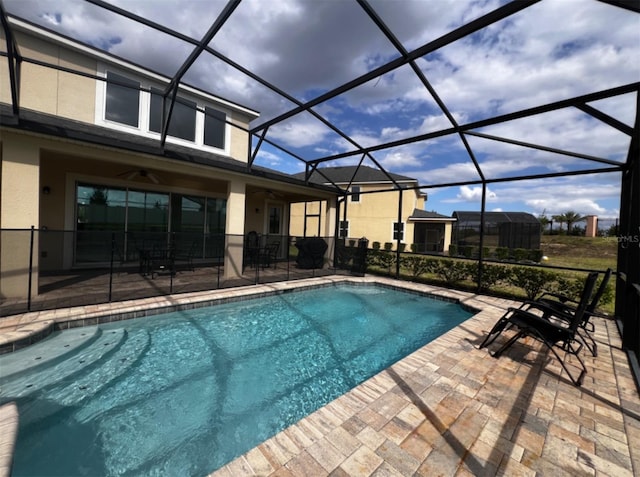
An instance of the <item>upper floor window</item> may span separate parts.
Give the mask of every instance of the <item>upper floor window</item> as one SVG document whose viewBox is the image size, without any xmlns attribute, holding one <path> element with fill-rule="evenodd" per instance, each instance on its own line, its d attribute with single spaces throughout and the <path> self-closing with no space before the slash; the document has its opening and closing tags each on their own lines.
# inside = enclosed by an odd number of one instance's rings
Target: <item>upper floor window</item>
<svg viewBox="0 0 640 477">
<path fill-rule="evenodd" d="M 105 109 L 105 119 L 132 126 L 138 127 L 139 121 L 140 83 L 110 71 L 107 74 L 107 79 Z"/>
<path fill-rule="evenodd" d="M 205 146 L 206 145 L 224 149 L 225 139 L 226 114 L 222 112 L 209 107 L 205 107 L 204 141 Z"/>
<path fill-rule="evenodd" d="M 168 134 L 175 137 L 195 142 L 196 136 L 196 103 L 178 97 L 175 101 L 168 130 Z M 162 112 L 163 98 L 158 89 L 152 89 L 151 96 L 149 126 L 149 130 L 160 133 L 162 129 Z M 169 103 L 167 100 L 165 114 L 168 114 L 168 109 Z M 223 143 L 222 148 L 225 148 Z"/>
<path fill-rule="evenodd" d="M 360 186 L 352 186 L 351 191 L 352 193 L 351 198 L 351 202 L 360 202 Z"/>
<path fill-rule="evenodd" d="M 162 131 L 163 105 L 168 113 L 169 101 L 163 101 L 162 90 L 159 82 L 132 79 L 114 71 L 103 69 L 107 82 L 98 82 L 96 101 L 96 122 L 112 128 L 119 129 L 132 133 L 157 138 Z M 210 106 L 205 98 L 181 91 L 174 104 L 167 132 L 167 141 L 189 146 L 196 146 L 229 152 L 227 120 L 227 113 Z"/>
</svg>

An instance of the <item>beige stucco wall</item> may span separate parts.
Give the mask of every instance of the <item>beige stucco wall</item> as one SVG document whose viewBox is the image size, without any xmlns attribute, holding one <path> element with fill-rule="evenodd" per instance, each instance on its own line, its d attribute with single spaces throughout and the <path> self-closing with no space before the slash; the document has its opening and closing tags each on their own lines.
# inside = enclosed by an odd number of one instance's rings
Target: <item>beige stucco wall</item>
<svg viewBox="0 0 640 477">
<path fill-rule="evenodd" d="M 361 185 L 360 202 L 352 202 L 350 198 L 347 199 L 347 218 L 349 222 L 349 238 L 358 239 L 364 237 L 368 239 L 370 244 L 375 241 L 380 242 L 381 246 L 386 242 L 396 243 L 393 239 L 393 223 L 397 222 L 399 194 L 398 190 L 369 194 L 363 192 L 382 189 L 380 185 L 374 184 L 370 185 Z M 420 195 L 413 190 L 404 190 L 402 194 L 402 219 L 405 224 L 404 243 L 408 244 L 412 243 L 414 232 L 414 224 L 406 221 L 416 208 L 424 209 L 424 196 Z M 304 236 L 304 203 L 299 204 L 292 204 L 290 234 L 297 236 Z M 317 218 L 307 218 L 307 236 L 316 235 L 317 227 Z M 307 203 L 307 215 L 314 215 L 318 213 L 318 203 Z M 326 231 L 328 225 L 323 215 L 321 228 Z M 339 218 L 343 218 L 343 211 L 341 207 Z"/>
<path fill-rule="evenodd" d="M 81 121 L 94 123 L 95 114 L 96 80 L 77 75 L 24 62 L 21 67 L 20 84 L 20 107 Z M 21 55 L 25 57 L 95 75 L 97 65 L 96 61 L 79 53 L 21 32 L 16 33 Z M 11 97 L 7 60 L 0 62 L 0 95 L 0 102 L 11 103 Z M 3 40 L 3 50 L 7 49 Z"/>
</svg>

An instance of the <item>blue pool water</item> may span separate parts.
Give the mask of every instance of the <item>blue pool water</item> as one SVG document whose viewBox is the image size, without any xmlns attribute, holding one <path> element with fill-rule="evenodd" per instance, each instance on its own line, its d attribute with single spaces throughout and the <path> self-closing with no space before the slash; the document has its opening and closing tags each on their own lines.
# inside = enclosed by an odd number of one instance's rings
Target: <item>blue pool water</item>
<svg viewBox="0 0 640 477">
<path fill-rule="evenodd" d="M 454 304 L 380 287 L 339 286 L 290 293 L 269 297 L 67 331 L 23 351 L 0 357 L 0 402 L 17 400 L 20 413 L 20 426 L 14 461 L 14 476 L 28 475 L 95 476 L 206 475 L 467 319 L 471 313 Z M 40 360 L 45 349 L 55 357 L 27 372 L 18 370 L 16 360 Z"/>
</svg>

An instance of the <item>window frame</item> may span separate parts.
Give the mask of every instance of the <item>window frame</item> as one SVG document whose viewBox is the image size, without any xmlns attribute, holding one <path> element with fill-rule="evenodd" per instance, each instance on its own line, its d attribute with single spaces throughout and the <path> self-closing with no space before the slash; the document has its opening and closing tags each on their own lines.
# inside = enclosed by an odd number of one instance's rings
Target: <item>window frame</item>
<svg viewBox="0 0 640 477">
<path fill-rule="evenodd" d="M 350 191 L 352 195 L 350 195 L 350 202 L 355 203 L 361 203 L 361 198 L 360 200 L 361 192 L 361 188 L 359 185 L 355 185 L 351 187 Z"/>
<path fill-rule="evenodd" d="M 341 238 L 347 238 L 349 237 L 349 233 L 350 225 L 349 220 L 341 220 L 339 221 L 338 232 L 338 237 Z M 346 224 L 346 226 L 343 225 Z"/>
<path fill-rule="evenodd" d="M 391 237 L 394 242 L 398 240 L 397 234 L 401 235 L 399 239 L 400 243 L 404 243 L 405 241 L 406 223 L 405 221 L 397 222 L 393 221 L 391 229 Z M 398 231 L 398 225 L 400 226 Z"/>
<path fill-rule="evenodd" d="M 132 72 L 116 66 L 100 63 L 97 69 L 97 75 L 102 78 L 97 80 L 94 121 L 95 124 L 128 133 L 160 140 L 161 133 L 150 130 L 150 124 L 152 89 L 162 91 L 167 86 L 162 77 L 154 78 L 137 71 Z M 233 115 L 232 110 L 184 89 L 180 89 L 178 96 L 179 101 L 195 103 L 195 136 L 193 141 L 166 134 L 166 141 L 170 143 L 224 155 L 230 156 L 231 126 Z M 139 93 L 138 126 L 133 126 L 112 120 L 106 119 L 107 83 L 106 79 L 109 72 L 138 83 L 140 88 Z M 211 109 L 223 114 L 225 118 L 224 131 L 221 136 L 224 142 L 223 147 L 209 145 L 204 142 L 205 134 L 205 108 Z"/>
</svg>

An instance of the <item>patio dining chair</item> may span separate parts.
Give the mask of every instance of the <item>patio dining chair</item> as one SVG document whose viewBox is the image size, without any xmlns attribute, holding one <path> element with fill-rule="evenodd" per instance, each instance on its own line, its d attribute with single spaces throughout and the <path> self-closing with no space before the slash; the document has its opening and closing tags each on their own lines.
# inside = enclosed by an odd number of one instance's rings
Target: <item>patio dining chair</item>
<svg viewBox="0 0 640 477">
<path fill-rule="evenodd" d="M 516 333 L 491 355 L 498 358 L 518 340 L 529 336 L 543 343 L 555 356 L 573 384 L 580 387 L 587 371 L 585 364 L 579 354 L 583 346 L 582 340 L 577 339 L 577 331 L 583 319 L 597 279 L 598 273 L 594 272 L 588 275 L 580 300 L 574 313 L 566 313 L 549 306 L 541 302 L 529 302 L 527 308 L 509 308 L 505 314 L 499 319 L 481 344 L 480 348 L 486 347 L 495 341 L 505 330 L 516 329 Z M 564 360 L 556 350 L 558 348 L 565 352 L 565 358 L 569 355 L 574 355 L 580 364 L 581 370 L 577 378 L 570 372 Z"/>
<path fill-rule="evenodd" d="M 597 356 L 597 345 L 591 333 L 595 332 L 595 327 L 591 319 L 594 316 L 604 316 L 596 311 L 602 297 L 608 285 L 611 276 L 614 271 L 609 267 L 604 274 L 603 278 L 588 304 L 585 311 L 582 322 L 579 325 L 578 332 L 584 343 L 594 357 Z M 543 303 L 550 307 L 569 315 L 575 313 L 578 302 L 561 294 L 550 292 L 545 292 L 535 301 Z"/>
<path fill-rule="evenodd" d="M 267 244 L 265 248 L 261 251 L 260 258 L 260 262 L 263 268 L 270 268 L 272 263 L 276 269 L 276 260 L 280 245 L 280 241 L 274 241 Z"/>
</svg>

